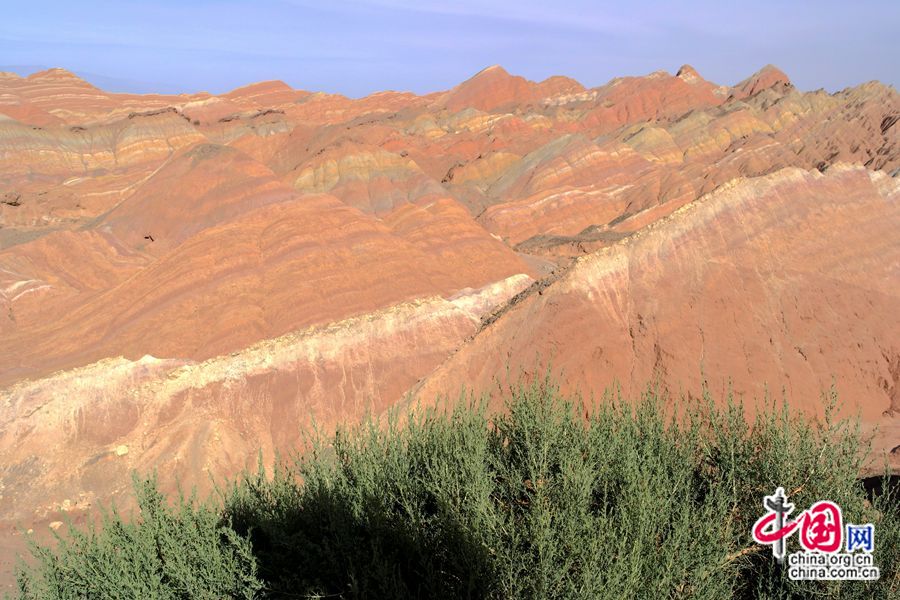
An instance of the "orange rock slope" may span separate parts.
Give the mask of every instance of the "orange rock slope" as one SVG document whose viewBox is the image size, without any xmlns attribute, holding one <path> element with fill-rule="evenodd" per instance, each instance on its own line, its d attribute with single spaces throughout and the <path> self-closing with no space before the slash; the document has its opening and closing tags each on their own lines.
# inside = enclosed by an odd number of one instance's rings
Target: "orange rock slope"
<svg viewBox="0 0 900 600">
<path fill-rule="evenodd" d="M 463 381 L 478 390 L 489 391 L 498 380 L 551 363 L 569 390 L 591 393 L 619 384 L 627 396 L 639 393 L 648 382 L 659 380 L 672 391 L 700 397 L 704 379 L 717 395 L 730 387 L 746 400 L 764 399 L 767 387 L 780 398 L 782 388 L 794 406 L 814 414 L 821 411 L 821 395 L 833 378 L 841 393 L 846 415 L 858 408 L 867 423 L 900 418 L 900 304 L 900 244 L 895 233 L 900 225 L 900 178 L 840 163 L 822 173 L 792 168 L 761 177 L 736 179 L 635 233 L 575 262 L 549 286 L 535 285 L 506 307 L 432 374 L 417 391 L 424 401 Z M 534 348 L 545 362 L 536 365 Z"/>
<path fill-rule="evenodd" d="M 836 382 L 845 411 L 860 411 L 866 424 L 882 426 L 878 449 L 900 447 L 900 260 L 898 195 L 900 98 L 893 88 L 873 82 L 834 93 L 798 91 L 785 74 L 770 65 L 733 87 L 714 84 L 685 64 L 677 72 L 616 79 L 592 90 L 562 76 L 535 83 L 492 66 L 450 90 L 424 96 L 390 91 L 359 99 L 296 90 L 279 81 L 258 83 L 221 95 L 130 95 L 104 92 L 60 68 L 31 75 L 0 75 L 0 524 L 45 522 L 127 494 L 129 469 L 159 469 L 164 485 L 207 483 L 207 472 L 220 477 L 293 446 L 313 419 L 326 426 L 395 405 L 412 393 L 426 399 L 469 385 L 487 391 L 505 370 L 533 372 L 551 362 L 571 389 L 595 394 L 616 380 L 631 392 L 655 378 L 674 393 L 697 394 L 704 376 L 718 390 L 728 377 L 746 399 L 783 388 L 797 407 L 816 413 L 821 391 Z"/>
</svg>

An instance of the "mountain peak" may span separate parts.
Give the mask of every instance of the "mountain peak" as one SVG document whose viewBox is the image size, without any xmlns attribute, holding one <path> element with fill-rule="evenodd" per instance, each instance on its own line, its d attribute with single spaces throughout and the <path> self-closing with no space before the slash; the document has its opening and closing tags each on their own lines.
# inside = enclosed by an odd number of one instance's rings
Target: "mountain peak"
<svg viewBox="0 0 900 600">
<path fill-rule="evenodd" d="M 45 70 L 36 72 L 29 75 L 26 80 L 33 82 L 37 82 L 55 84 L 61 84 L 87 88 L 95 88 L 94 85 L 70 71 L 62 68 L 51 68 Z"/>
<path fill-rule="evenodd" d="M 736 85 L 735 88 L 740 92 L 743 97 L 751 96 L 765 89 L 776 87 L 786 87 L 793 86 L 790 78 L 781 70 L 773 65 L 768 64 L 746 79 Z"/>
<path fill-rule="evenodd" d="M 60 80 L 65 79 L 72 80 L 85 81 L 74 73 L 64 68 L 57 67 L 35 72 L 28 76 L 28 79 L 56 79 Z"/>
<path fill-rule="evenodd" d="M 485 80 L 501 80 L 514 77 L 505 69 L 500 65 L 495 64 L 487 67 L 479 71 L 460 85 L 463 85 L 470 82 Z"/>
<path fill-rule="evenodd" d="M 676 77 L 677 77 L 688 83 L 692 83 L 698 81 L 702 81 L 702 78 L 696 70 L 695 68 L 688 64 L 684 64 L 677 70 Z"/>
<path fill-rule="evenodd" d="M 263 90 L 270 91 L 295 91 L 287 83 L 281 80 L 265 80 L 245 85 L 235 88 L 223 95 L 238 95 L 244 93 Z"/>
<path fill-rule="evenodd" d="M 481 74 L 490 72 L 494 72 L 502 74 L 509 74 L 502 66 L 498 64 L 494 64 L 484 68 L 476 74 L 476 76 Z"/>
<path fill-rule="evenodd" d="M 510 102 L 531 100 L 533 95 L 533 83 L 522 77 L 509 74 L 504 68 L 498 65 L 492 65 L 480 71 L 470 78 L 454 88 L 448 93 L 446 105 L 453 110 L 470 107 L 480 110 L 489 110 Z"/>
</svg>

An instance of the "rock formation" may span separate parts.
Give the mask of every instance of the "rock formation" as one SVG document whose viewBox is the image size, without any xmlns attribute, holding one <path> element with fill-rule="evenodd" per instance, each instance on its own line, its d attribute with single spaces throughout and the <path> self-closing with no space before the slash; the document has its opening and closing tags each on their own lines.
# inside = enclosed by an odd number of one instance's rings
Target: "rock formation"
<svg viewBox="0 0 900 600">
<path fill-rule="evenodd" d="M 63 514 L 90 519 L 97 502 L 127 502 L 130 470 L 159 470 L 163 486 L 208 485 L 208 475 L 221 478 L 296 447 L 312 421 L 325 428 L 417 398 L 424 403 L 468 387 L 490 393 L 507 373 L 533 375 L 552 365 L 568 389 L 597 397 L 614 382 L 631 394 L 655 380 L 675 398 L 700 395 L 704 379 L 716 394 L 729 385 L 755 411 L 767 389 L 812 416 L 822 411 L 821 393 L 835 382 L 844 414 L 861 413 L 865 427 L 881 427 L 875 450 L 895 449 L 900 422 L 900 96 L 876 81 L 835 93 L 798 91 L 783 72 L 769 65 L 733 87 L 714 84 L 686 64 L 675 72 L 620 78 L 591 90 L 563 76 L 535 83 L 492 66 L 448 91 L 424 96 L 388 91 L 359 99 L 297 90 L 278 80 L 254 84 L 220 95 L 137 95 L 108 93 L 59 68 L 31 75 L 0 74 L 0 554 L 17 543 L 13 525 L 44 531 Z"/>
</svg>

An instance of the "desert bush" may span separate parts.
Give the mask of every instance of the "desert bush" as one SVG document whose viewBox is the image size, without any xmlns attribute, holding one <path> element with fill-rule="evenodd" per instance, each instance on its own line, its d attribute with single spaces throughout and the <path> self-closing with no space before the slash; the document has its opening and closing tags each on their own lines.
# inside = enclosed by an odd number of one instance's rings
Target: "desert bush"
<svg viewBox="0 0 900 600">
<path fill-rule="evenodd" d="M 870 501 L 857 478 L 862 458 L 860 436 L 852 421 L 808 420 L 794 416 L 782 402 L 773 402 L 751 423 L 731 397 L 716 403 L 709 397 L 672 404 L 651 387 L 633 403 L 610 392 L 589 411 L 577 398 L 564 397 L 550 377 L 511 389 L 505 411 L 491 415 L 483 401 L 469 399 L 336 431 L 332 437 L 316 436 L 296 459 L 279 462 L 272 473 L 247 473 L 221 490 L 215 505 L 182 500 L 169 510 L 151 482 L 138 482 L 142 518 L 129 525 L 113 512 L 98 530 L 70 531 L 55 551 L 35 546 L 36 565 L 20 574 L 22 597 L 78 598 L 89 597 L 470 598 L 900 598 L 900 501 L 890 490 Z M 882 571 L 878 582 L 791 582 L 767 549 L 753 544 L 749 529 L 762 512 L 762 498 L 781 485 L 800 509 L 822 498 L 840 503 L 847 521 L 876 523 L 875 561 Z"/>
<path fill-rule="evenodd" d="M 257 598 L 263 585 L 256 575 L 256 560 L 247 539 L 237 534 L 222 517 L 220 508 L 191 498 L 180 497 L 172 508 L 157 490 L 155 479 L 140 480 L 135 477 L 134 486 L 141 518 L 131 523 L 115 510 L 104 513 L 100 526 L 80 530 L 70 525 L 66 535 L 56 535 L 56 548 L 30 543 L 35 565 L 19 567 L 18 584 L 20 597 L 31 599 L 100 599 Z"/>
</svg>

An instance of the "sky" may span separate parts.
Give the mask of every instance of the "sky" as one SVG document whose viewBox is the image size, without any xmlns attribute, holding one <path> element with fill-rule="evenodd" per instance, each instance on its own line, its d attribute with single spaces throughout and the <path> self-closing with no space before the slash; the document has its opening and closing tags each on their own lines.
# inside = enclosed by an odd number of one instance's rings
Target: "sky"
<svg viewBox="0 0 900 600">
<path fill-rule="evenodd" d="M 726 0 L 685 2 L 629 0 L 611 2 L 582 0 L 443 0 L 334 0 L 326 3 L 301 0 L 220 1 L 206 0 L 104 1 L 0 0 L 0 69 L 24 74 L 50 67 L 64 67 L 109 91 L 178 93 L 204 91 L 219 93 L 256 81 L 279 78 L 296 88 L 357 96 L 388 89 L 424 93 L 450 88 L 487 66 L 498 63 L 511 72 L 537 81 L 552 75 L 568 75 L 588 86 L 598 86 L 619 75 L 643 75 L 660 69 L 674 73 L 683 63 L 691 64 L 707 79 L 730 86 L 771 62 L 786 72 L 800 89 L 834 91 L 874 79 L 900 87 L 900 0 L 814 1 L 756 0 L 737 3 Z"/>
</svg>

